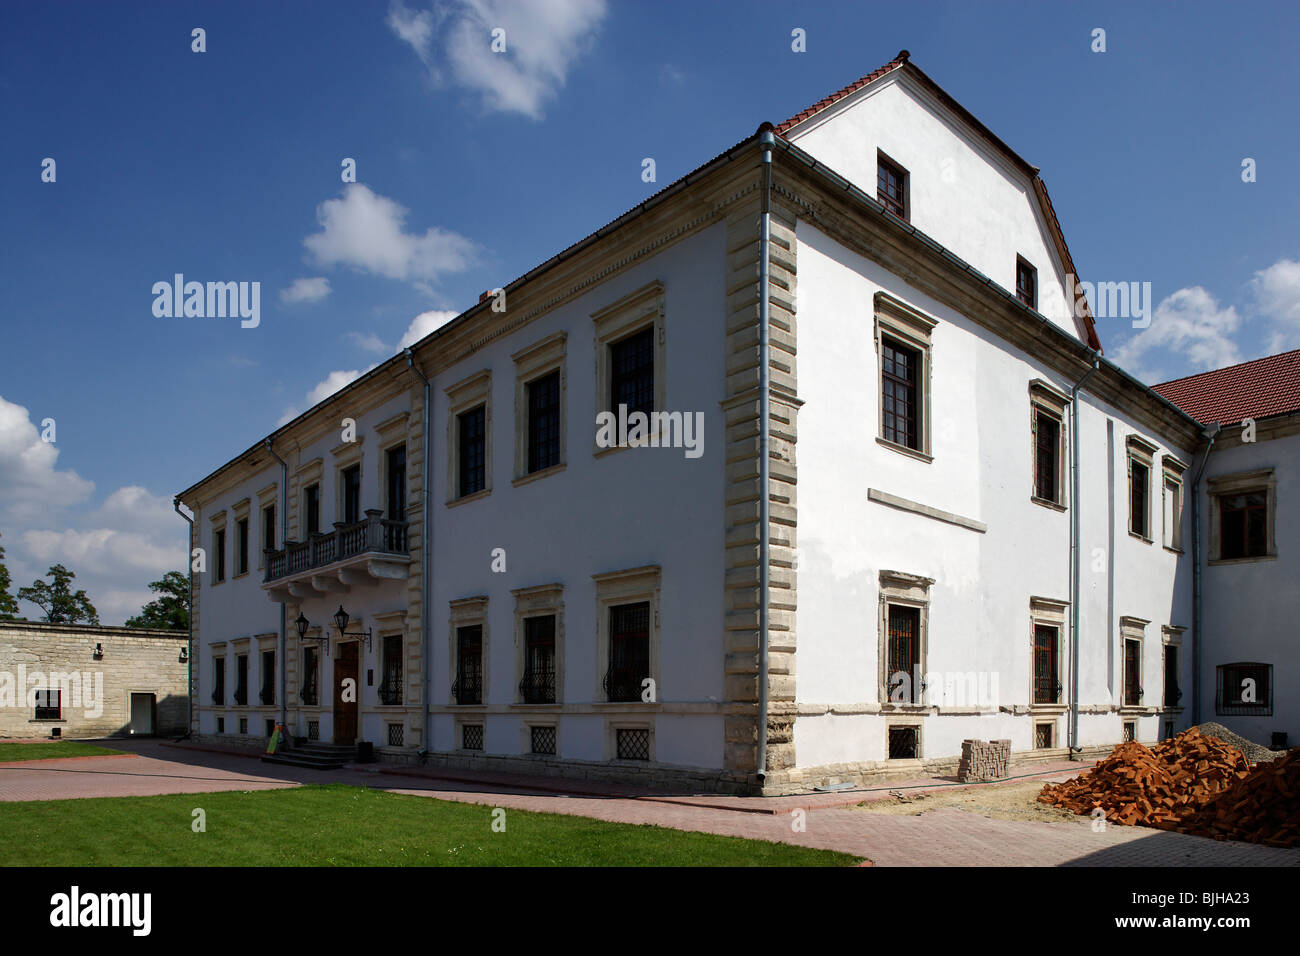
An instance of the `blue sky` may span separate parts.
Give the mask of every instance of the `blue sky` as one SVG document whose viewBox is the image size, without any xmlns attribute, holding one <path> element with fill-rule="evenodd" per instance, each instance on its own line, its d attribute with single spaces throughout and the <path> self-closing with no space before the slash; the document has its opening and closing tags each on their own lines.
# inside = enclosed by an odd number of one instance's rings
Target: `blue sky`
<svg viewBox="0 0 1300 956">
<path fill-rule="evenodd" d="M 171 497 L 415 335 L 557 252 L 771 120 L 777 122 L 908 49 L 911 60 L 1043 172 L 1083 280 L 1149 281 L 1158 307 L 1151 328 L 1139 333 L 1121 319 L 1098 323 L 1106 354 L 1152 382 L 1300 346 L 1299 78 L 1293 59 L 1300 17 L 1296 4 L 730 3 L 463 0 L 385 3 L 5 3 L 0 17 L 0 536 L 17 586 L 59 560 L 75 570 L 107 623 L 119 623 L 148 597 L 146 583 L 184 560 L 184 525 L 171 511 Z M 179 272 L 190 279 L 261 282 L 261 325 L 245 330 L 236 319 L 156 318 L 151 287 Z M 506 28 L 506 55 L 487 51 L 495 25 Z M 340 182 L 343 158 L 357 160 L 357 186 Z M 655 158 L 658 183 L 641 181 L 641 158 Z M 57 423 L 53 446 L 37 438 L 44 418 Z M 793 28 L 807 31 L 807 53 L 791 52 Z M 1257 161 L 1257 182 L 1241 182 L 1243 158 Z M 206 53 L 191 51 L 193 27 L 206 30 Z M 1106 53 L 1092 53 L 1092 30 L 1106 29 Z M 45 157 L 55 159 L 56 181 L 40 180 Z"/>
</svg>

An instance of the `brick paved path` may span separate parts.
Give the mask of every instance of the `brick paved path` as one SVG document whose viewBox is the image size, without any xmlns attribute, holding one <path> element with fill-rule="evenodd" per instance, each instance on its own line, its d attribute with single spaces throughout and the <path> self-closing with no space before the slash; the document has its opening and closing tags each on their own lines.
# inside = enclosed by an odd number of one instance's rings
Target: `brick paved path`
<svg viewBox="0 0 1300 956">
<path fill-rule="evenodd" d="M 107 745 L 133 751 L 136 757 L 0 763 L 0 801 L 287 788 L 306 782 L 337 782 L 487 806 L 577 815 L 614 822 L 649 824 L 837 850 L 872 860 L 879 866 L 993 866 L 1300 865 L 1300 850 L 1284 850 L 1134 827 L 1108 826 L 1105 832 L 1093 832 L 1088 819 L 1062 823 L 994 819 L 954 808 L 935 809 L 918 816 L 865 813 L 844 807 L 907 785 L 901 782 L 870 794 L 820 794 L 803 797 L 757 798 L 670 795 L 587 781 L 572 782 L 581 792 L 561 792 L 568 782 L 457 772 L 457 780 L 420 771 L 386 772 L 377 765 L 324 772 L 266 764 L 242 755 L 209 752 L 147 740 L 114 741 Z M 1081 769 L 1077 765 L 1045 765 L 1041 779 L 1061 779 Z M 806 808 L 805 830 L 795 832 L 791 810 Z"/>
</svg>

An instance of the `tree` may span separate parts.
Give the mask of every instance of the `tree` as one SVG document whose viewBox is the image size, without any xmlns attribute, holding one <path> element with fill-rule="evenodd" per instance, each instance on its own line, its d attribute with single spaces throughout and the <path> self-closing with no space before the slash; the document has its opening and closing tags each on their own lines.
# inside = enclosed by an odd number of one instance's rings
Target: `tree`
<svg viewBox="0 0 1300 956">
<path fill-rule="evenodd" d="M 188 578 L 184 573 L 177 571 L 168 571 L 161 580 L 150 583 L 149 587 L 158 597 L 145 605 L 139 615 L 129 618 L 125 627 L 188 630 L 190 618 L 189 610 L 190 590 Z"/>
<path fill-rule="evenodd" d="M 0 620 L 11 620 L 18 619 L 18 606 L 14 596 L 9 593 L 11 582 L 10 573 L 4 563 L 4 548 L 0 545 Z"/>
<path fill-rule="evenodd" d="M 45 621 L 52 623 L 78 623 L 99 624 L 97 611 L 89 600 L 84 590 L 72 592 L 69 585 L 76 575 L 61 564 L 56 564 L 46 573 L 51 579 L 50 583 L 38 578 L 30 587 L 20 588 L 17 594 L 18 599 L 29 601 L 41 607 L 45 614 Z"/>
</svg>

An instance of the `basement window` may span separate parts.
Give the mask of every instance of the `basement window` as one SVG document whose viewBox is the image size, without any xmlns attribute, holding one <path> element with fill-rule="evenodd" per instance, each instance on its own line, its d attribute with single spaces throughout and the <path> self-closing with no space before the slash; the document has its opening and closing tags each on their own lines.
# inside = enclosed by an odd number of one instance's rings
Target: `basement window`
<svg viewBox="0 0 1300 956">
<path fill-rule="evenodd" d="M 462 750 L 482 751 L 484 747 L 484 726 L 480 724 L 463 724 L 462 729 Z"/>
<path fill-rule="evenodd" d="M 1035 725 L 1035 749 L 1052 749 L 1054 745 L 1054 723 L 1047 722 L 1043 723 L 1039 723 Z"/>
<path fill-rule="evenodd" d="M 389 723 L 387 726 L 387 738 L 388 746 L 393 747 L 404 747 L 404 724 L 400 723 Z"/>
<path fill-rule="evenodd" d="M 916 725 L 893 725 L 888 728 L 888 760 L 915 759 L 919 758 L 919 742 L 920 728 Z"/>
<path fill-rule="evenodd" d="M 35 691 L 35 707 L 34 720 L 61 720 L 61 691 L 56 689 L 45 689 Z"/>
<path fill-rule="evenodd" d="M 650 731 L 646 728 L 617 728 L 616 733 L 616 749 L 617 759 L 646 761 L 650 760 Z"/>
<path fill-rule="evenodd" d="M 1123 723 L 1123 742 L 1127 743 L 1136 741 L 1136 721 L 1127 721 Z"/>
<path fill-rule="evenodd" d="M 223 717 L 218 717 L 216 720 L 216 734 L 225 734 L 225 722 Z"/>
</svg>

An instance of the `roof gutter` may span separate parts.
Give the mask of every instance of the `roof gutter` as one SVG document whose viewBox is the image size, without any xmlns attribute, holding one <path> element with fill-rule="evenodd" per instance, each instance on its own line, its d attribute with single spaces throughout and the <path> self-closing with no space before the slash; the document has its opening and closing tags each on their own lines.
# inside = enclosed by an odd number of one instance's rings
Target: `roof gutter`
<svg viewBox="0 0 1300 956">
<path fill-rule="evenodd" d="M 193 683 L 193 662 L 195 653 L 193 631 L 193 611 L 194 577 L 193 550 L 195 546 L 193 518 L 180 510 L 181 499 L 175 496 L 173 503 L 174 511 L 188 523 L 190 544 L 188 557 L 189 569 L 189 588 L 187 613 L 188 625 L 187 656 L 187 721 L 186 732 L 180 739 L 190 738 L 193 733 L 194 703 L 195 690 Z"/>
<path fill-rule="evenodd" d="M 283 731 L 287 726 L 287 674 L 286 603 L 282 600 L 280 604 L 278 697 L 280 706 L 280 725 Z M 281 469 L 280 492 L 280 543 L 282 547 L 287 546 L 287 464 L 272 448 L 272 438 L 268 437 L 265 441 L 265 447 L 269 454 L 279 462 Z"/>
<path fill-rule="evenodd" d="M 429 707 L 431 640 L 430 618 L 432 607 L 432 510 L 430 500 L 432 442 L 430 425 L 432 418 L 431 401 L 432 391 L 431 382 L 415 364 L 412 350 L 408 347 L 404 351 L 408 369 L 423 382 L 423 447 L 421 512 L 423 517 L 423 529 L 421 537 L 421 566 L 422 596 L 421 619 L 422 677 L 421 708 L 423 729 L 420 754 L 422 760 L 430 751 L 430 711 Z"/>
<path fill-rule="evenodd" d="M 759 602 L 758 716 L 756 770 L 758 784 L 761 792 L 766 775 L 769 700 L 770 538 L 770 250 L 772 163 L 772 150 L 775 138 L 770 128 L 764 128 L 760 136 L 762 156 L 761 229 L 759 257 L 759 394 Z"/>
<path fill-rule="evenodd" d="M 1204 428 L 1203 434 L 1208 440 L 1201 462 L 1193 478 L 1191 490 L 1192 499 L 1193 581 L 1192 702 L 1192 726 L 1201 724 L 1201 660 L 1203 612 L 1200 504 L 1199 485 L 1220 428 L 1219 423 L 1211 423 Z"/>
<path fill-rule="evenodd" d="M 1080 472 L 1079 393 L 1083 386 L 1100 368 L 1101 355 L 1094 351 L 1092 366 L 1073 386 L 1070 393 L 1071 411 L 1071 427 L 1070 431 L 1072 488 L 1070 506 L 1072 512 L 1069 561 L 1071 573 L 1070 588 L 1071 592 L 1070 609 L 1071 675 L 1069 727 L 1069 750 L 1072 760 L 1078 753 L 1079 686 L 1080 637 L 1079 632 L 1079 604 L 1082 587 L 1080 554 L 1081 524 Z"/>
</svg>

